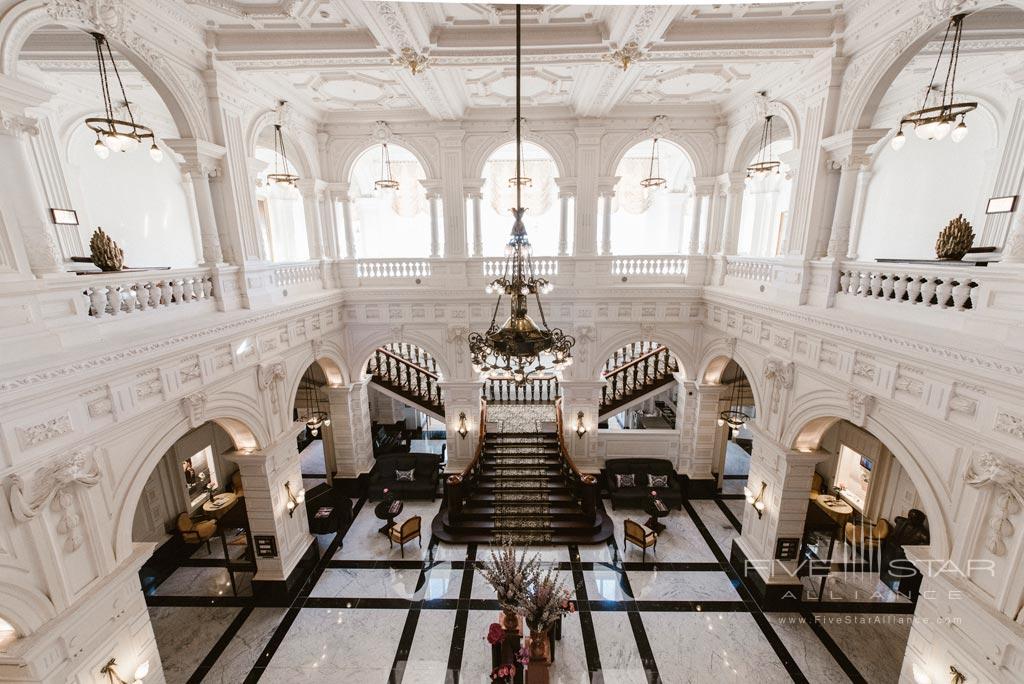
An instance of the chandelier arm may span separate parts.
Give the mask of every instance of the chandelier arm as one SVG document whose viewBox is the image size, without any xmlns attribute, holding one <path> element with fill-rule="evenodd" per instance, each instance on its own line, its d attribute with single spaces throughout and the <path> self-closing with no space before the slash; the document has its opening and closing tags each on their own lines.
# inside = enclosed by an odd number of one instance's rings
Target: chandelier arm
<svg viewBox="0 0 1024 684">
<path fill-rule="evenodd" d="M 962 34 L 963 15 L 959 15 L 956 19 L 956 24 L 951 52 L 950 68 L 947 77 L 949 96 L 948 106 L 952 106 L 954 100 L 955 82 L 959 59 Z M 946 94 L 946 88 L 944 88 L 943 95 L 943 105 L 946 106 L 945 96 Z"/>
<path fill-rule="evenodd" d="M 103 35 L 98 33 L 93 34 L 101 85 L 101 92 L 104 102 L 104 112 L 108 120 L 113 120 L 113 115 L 110 103 L 106 71 L 106 66 L 103 58 L 102 47 Z"/>
<path fill-rule="evenodd" d="M 119 71 L 111 51 L 109 40 L 105 40 L 108 55 L 112 66 L 125 104 L 125 108 L 128 114 L 129 120 L 134 128 L 136 124 L 123 84 Z M 131 135 L 136 136 L 135 129 Z"/>
<path fill-rule="evenodd" d="M 944 35 L 943 41 L 940 48 L 931 78 L 926 86 L 925 95 L 921 108 L 922 110 L 927 108 L 928 98 L 938 70 L 949 37 L 950 28 L 952 27 L 954 20 L 952 18 L 946 28 Z"/>
</svg>

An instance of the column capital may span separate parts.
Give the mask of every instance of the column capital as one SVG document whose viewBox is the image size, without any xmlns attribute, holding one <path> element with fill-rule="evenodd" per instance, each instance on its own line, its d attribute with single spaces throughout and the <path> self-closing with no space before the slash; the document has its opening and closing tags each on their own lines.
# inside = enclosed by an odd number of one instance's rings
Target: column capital
<svg viewBox="0 0 1024 684">
<path fill-rule="evenodd" d="M 739 171 L 722 173 L 718 178 L 719 183 L 725 194 L 742 194 L 746 187 L 747 176 L 745 172 Z"/>
<path fill-rule="evenodd" d="M 18 138 L 36 136 L 39 132 L 37 119 L 5 110 L 0 110 L 0 134 L 10 135 Z"/>
<path fill-rule="evenodd" d="M 163 139 L 163 142 L 181 158 L 183 170 L 208 176 L 214 176 L 219 173 L 220 165 L 220 160 L 224 158 L 226 153 L 226 148 L 208 141 L 191 138 Z"/>
<path fill-rule="evenodd" d="M 712 195 L 718 181 L 717 177 L 711 176 L 707 176 L 703 177 L 694 177 L 692 180 L 695 196 L 699 197 L 703 197 Z"/>
<path fill-rule="evenodd" d="M 302 178 L 297 183 L 298 190 L 305 196 L 315 194 L 321 194 L 328 189 L 329 184 L 324 180 L 316 178 Z"/>
<path fill-rule="evenodd" d="M 478 179 L 466 179 L 463 183 L 463 191 L 466 196 L 471 198 L 482 197 L 482 188 L 486 180 L 483 177 Z"/>
<path fill-rule="evenodd" d="M 851 168 L 855 169 L 870 163 L 871 155 L 867 150 L 888 135 L 889 129 L 856 129 L 834 135 L 821 141 L 822 148 L 826 154 L 826 158 L 830 168 L 834 170 L 841 170 Z"/>
<path fill-rule="evenodd" d="M 557 177 L 554 179 L 558 189 L 558 193 L 559 197 L 574 196 L 577 191 L 578 179 L 575 177 Z"/>
<path fill-rule="evenodd" d="M 420 182 L 426 193 L 428 199 L 441 197 L 442 181 L 439 179 L 422 179 Z"/>
<path fill-rule="evenodd" d="M 614 196 L 614 190 L 620 179 L 617 175 L 610 177 L 599 177 L 597 180 L 597 189 L 599 196 L 609 198 Z"/>
</svg>

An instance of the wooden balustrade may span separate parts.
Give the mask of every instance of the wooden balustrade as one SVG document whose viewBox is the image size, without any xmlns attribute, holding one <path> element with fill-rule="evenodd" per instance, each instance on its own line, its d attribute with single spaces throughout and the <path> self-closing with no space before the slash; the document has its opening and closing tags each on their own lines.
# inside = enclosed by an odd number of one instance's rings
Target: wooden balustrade
<svg viewBox="0 0 1024 684">
<path fill-rule="evenodd" d="M 444 416 L 444 404 L 442 390 L 439 384 L 439 376 L 434 372 L 383 347 L 375 350 L 367 364 L 366 370 L 375 382 L 403 397 L 428 408 Z"/>
<path fill-rule="evenodd" d="M 436 375 L 438 374 L 436 359 L 431 355 L 421 348 L 415 345 L 407 343 L 390 343 L 381 347 L 394 355 L 402 358 L 431 372 Z"/>
<path fill-rule="evenodd" d="M 473 459 L 461 473 L 451 475 L 446 479 L 445 490 L 449 519 L 454 522 L 461 514 L 465 500 L 471 495 L 477 481 L 486 436 L 487 402 L 482 400 L 480 414 L 478 439 Z"/>
<path fill-rule="evenodd" d="M 532 379 L 521 385 L 517 385 L 513 379 L 487 379 L 482 385 L 482 396 L 487 401 L 499 403 L 544 403 L 554 401 L 560 394 L 558 379 L 553 376 Z"/>
<path fill-rule="evenodd" d="M 678 371 L 678 365 L 667 348 L 659 345 L 604 373 L 606 384 L 602 389 L 601 413 L 626 403 L 639 393 L 647 392 L 671 381 L 673 373 Z M 629 346 L 620 351 L 624 357 L 629 355 Z"/>
<path fill-rule="evenodd" d="M 964 268 L 901 268 L 896 266 L 845 264 L 841 267 L 837 294 L 901 302 L 908 302 L 912 305 L 936 306 L 940 309 L 967 310 L 975 308 L 975 289 L 981 285 L 970 273 L 964 272 Z"/>
<path fill-rule="evenodd" d="M 562 473 L 570 482 L 573 493 L 579 502 L 583 513 L 592 521 L 597 517 L 597 503 L 599 496 L 599 489 L 596 478 L 592 475 L 582 473 L 578 468 L 571 457 L 565 443 L 565 433 L 562 398 L 560 397 L 555 401 L 556 426 Z"/>
<path fill-rule="evenodd" d="M 86 301 L 89 316 L 98 319 L 187 304 L 215 298 L 212 274 L 206 270 L 175 270 L 140 276 L 119 276 L 113 273 L 105 276 L 83 276 L 90 279 L 82 293 Z"/>
</svg>

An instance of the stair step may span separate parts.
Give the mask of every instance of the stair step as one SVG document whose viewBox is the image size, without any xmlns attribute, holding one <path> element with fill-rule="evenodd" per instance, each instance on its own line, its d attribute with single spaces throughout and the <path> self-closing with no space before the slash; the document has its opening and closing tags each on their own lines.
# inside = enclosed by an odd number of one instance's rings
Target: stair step
<svg viewBox="0 0 1024 684">
<path fill-rule="evenodd" d="M 574 504 L 575 500 L 569 493 L 553 493 L 549 489 L 532 493 L 522 492 L 509 493 L 500 491 L 496 492 L 477 492 L 470 501 L 465 504 L 467 508 L 480 506 L 485 507 L 497 504 L 508 505 L 531 505 L 541 501 L 546 501 L 549 506 L 560 506 Z"/>
</svg>

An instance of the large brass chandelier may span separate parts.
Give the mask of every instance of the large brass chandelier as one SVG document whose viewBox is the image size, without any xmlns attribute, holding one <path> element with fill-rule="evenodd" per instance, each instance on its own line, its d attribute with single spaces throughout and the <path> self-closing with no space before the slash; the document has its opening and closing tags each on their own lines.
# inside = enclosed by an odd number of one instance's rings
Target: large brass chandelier
<svg viewBox="0 0 1024 684">
<path fill-rule="evenodd" d="M 525 211 L 521 199 L 522 183 L 516 183 L 516 208 L 512 210 L 514 221 L 510 238 L 506 247 L 506 258 L 502 274 L 486 286 L 486 293 L 499 294 L 488 330 L 483 333 L 471 332 L 468 339 L 474 369 L 490 378 L 512 379 L 518 385 L 525 384 L 528 380 L 549 370 L 544 364 L 549 362 L 554 369 L 564 368 L 572 362 L 571 351 L 576 339 L 557 328 L 551 329 L 546 322 L 539 294 L 551 292 L 553 286 L 548 280 L 535 275 L 531 254 L 531 247 L 522 218 Z M 521 91 L 521 5 L 516 6 L 516 179 L 522 178 Z M 497 318 L 503 296 L 509 296 L 510 317 L 499 328 Z M 528 315 L 528 302 L 531 295 L 536 300 L 541 327 Z"/>
<path fill-rule="evenodd" d="M 967 14 L 959 14 L 951 17 L 947 26 L 932 75 L 926 89 L 921 109 L 908 113 L 901 119 L 898 132 L 889 143 L 894 150 L 902 149 L 906 141 L 903 126 L 911 127 L 917 137 L 927 140 L 942 140 L 948 135 L 955 142 L 960 142 L 967 134 L 968 130 L 965 121 L 966 114 L 977 108 L 978 102 L 955 102 L 955 81 L 960 53 L 963 22 Z M 950 47 L 946 75 L 941 91 L 941 99 L 937 105 L 929 106 L 929 101 L 933 92 L 939 92 L 936 82 L 936 77 L 948 43 Z M 957 126 L 953 128 L 953 122 L 958 120 Z"/>
</svg>

